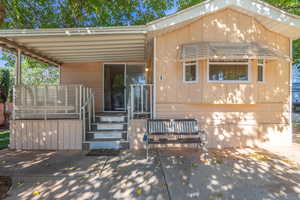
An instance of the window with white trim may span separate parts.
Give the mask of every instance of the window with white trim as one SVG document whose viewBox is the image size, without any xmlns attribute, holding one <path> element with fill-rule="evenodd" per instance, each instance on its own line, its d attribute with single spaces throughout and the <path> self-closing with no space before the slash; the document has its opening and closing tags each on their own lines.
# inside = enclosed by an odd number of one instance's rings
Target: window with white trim
<svg viewBox="0 0 300 200">
<path fill-rule="evenodd" d="M 183 81 L 187 83 L 194 83 L 198 81 L 198 68 L 197 61 L 187 61 L 183 63 Z"/>
<path fill-rule="evenodd" d="M 260 82 L 264 82 L 264 76 L 265 60 L 263 59 L 259 59 L 257 63 L 257 68 L 258 66 L 257 70 L 258 74 L 257 75 L 257 81 Z"/>
<path fill-rule="evenodd" d="M 246 82 L 250 80 L 249 73 L 249 61 L 247 60 L 239 60 L 217 59 L 211 59 L 210 61 L 209 59 L 208 79 L 209 81 L 224 82 L 230 82 L 235 81 L 242 82 Z"/>
</svg>

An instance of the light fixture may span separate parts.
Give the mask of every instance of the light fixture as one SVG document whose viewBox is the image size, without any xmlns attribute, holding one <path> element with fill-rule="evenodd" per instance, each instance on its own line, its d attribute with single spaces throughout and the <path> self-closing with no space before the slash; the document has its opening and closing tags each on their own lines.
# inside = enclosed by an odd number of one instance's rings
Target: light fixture
<svg viewBox="0 0 300 200">
<path fill-rule="evenodd" d="M 145 72 L 149 72 L 149 68 L 147 66 L 145 69 Z"/>
</svg>

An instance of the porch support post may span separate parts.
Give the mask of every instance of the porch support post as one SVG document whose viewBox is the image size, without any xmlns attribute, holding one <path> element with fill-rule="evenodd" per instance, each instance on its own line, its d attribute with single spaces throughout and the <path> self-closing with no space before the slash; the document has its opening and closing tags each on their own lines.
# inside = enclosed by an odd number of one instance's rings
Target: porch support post
<svg viewBox="0 0 300 200">
<path fill-rule="evenodd" d="M 20 85 L 22 81 L 20 80 L 22 80 L 21 76 L 22 70 L 21 61 L 22 63 L 22 53 L 21 49 L 18 49 L 17 53 L 16 66 L 16 77 L 15 81 L 16 85 Z"/>
<path fill-rule="evenodd" d="M 293 127 L 292 123 L 293 109 L 293 86 L 292 88 L 293 82 L 293 39 L 290 38 L 290 69 L 289 73 L 290 71 L 289 90 L 289 96 L 290 94 L 289 103 L 289 113 L 290 111 L 289 120 L 289 126 L 291 145 L 293 142 Z"/>
</svg>

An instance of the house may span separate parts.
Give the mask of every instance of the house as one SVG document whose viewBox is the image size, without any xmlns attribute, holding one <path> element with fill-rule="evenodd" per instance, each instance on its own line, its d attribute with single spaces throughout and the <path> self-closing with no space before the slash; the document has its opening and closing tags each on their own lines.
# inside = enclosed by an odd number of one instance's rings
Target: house
<svg viewBox="0 0 300 200">
<path fill-rule="evenodd" d="M 143 26 L 109 27 L 57 29 L 17 30 L 1 30 L 0 46 L 17 52 L 17 63 L 16 84 L 14 92 L 14 110 L 11 125 L 11 149 L 53 149 L 57 150 L 113 148 L 127 148 L 138 149 L 142 147 L 142 138 L 145 131 L 147 118 L 196 118 L 202 128 L 208 132 L 208 146 L 216 148 L 250 146 L 263 144 L 288 145 L 292 144 L 291 121 L 291 77 L 292 41 L 300 37 L 300 17 L 288 13 L 258 0 L 211 0 L 151 22 Z M 32 86 L 22 85 L 22 67 L 19 57 L 23 54 L 60 67 L 60 86 Z"/>
</svg>

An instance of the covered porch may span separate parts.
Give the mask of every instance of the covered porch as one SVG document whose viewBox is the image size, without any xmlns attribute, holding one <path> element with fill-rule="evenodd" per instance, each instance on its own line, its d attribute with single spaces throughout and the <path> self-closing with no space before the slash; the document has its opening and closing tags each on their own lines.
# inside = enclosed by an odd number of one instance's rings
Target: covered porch
<svg viewBox="0 0 300 200">
<path fill-rule="evenodd" d="M 1 31 L 0 46 L 5 49 L 16 53 L 16 81 L 14 89 L 13 102 L 14 107 L 12 115 L 11 126 L 12 131 L 10 149 L 34 149 L 67 150 L 89 148 L 97 142 L 115 147 L 117 143 L 127 142 L 127 124 L 129 120 L 136 118 L 151 118 L 153 113 L 152 58 L 151 49 L 147 49 L 147 42 L 145 27 L 141 26 L 134 27 L 94 28 L 26 30 L 11 30 Z M 42 62 L 58 67 L 60 76 L 59 85 L 23 85 L 22 80 L 22 68 L 21 59 L 22 55 L 29 56 Z"/>
</svg>

